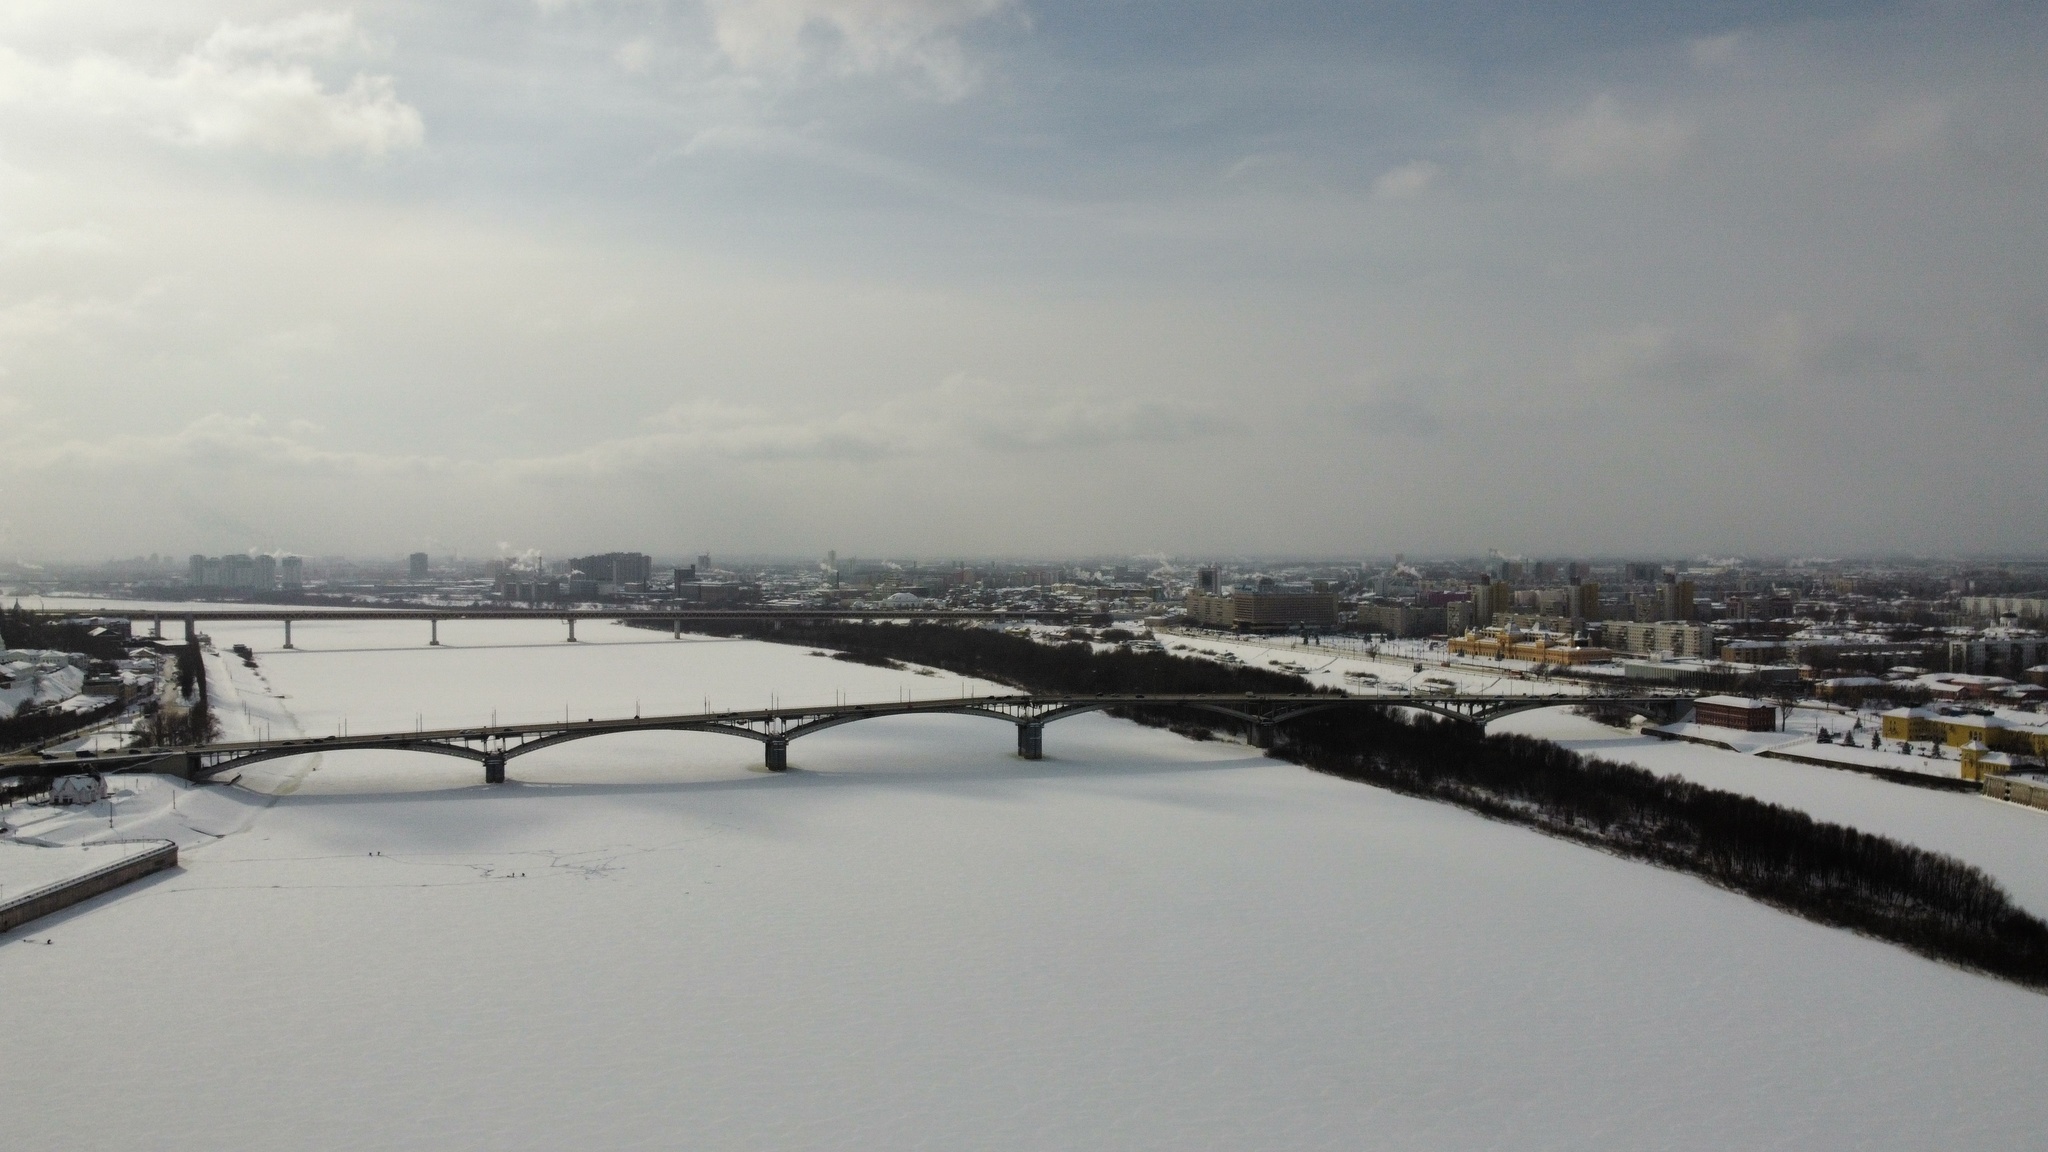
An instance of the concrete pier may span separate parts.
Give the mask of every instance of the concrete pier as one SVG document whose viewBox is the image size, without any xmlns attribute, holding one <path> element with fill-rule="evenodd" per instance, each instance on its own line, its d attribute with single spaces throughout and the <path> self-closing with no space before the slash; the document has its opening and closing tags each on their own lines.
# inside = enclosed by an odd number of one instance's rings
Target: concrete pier
<svg viewBox="0 0 2048 1152">
<path fill-rule="evenodd" d="M 788 742 L 786 738 L 777 737 L 765 741 L 764 746 L 765 767 L 772 772 L 786 771 L 788 766 L 787 752 Z"/>
<path fill-rule="evenodd" d="M 1034 721 L 1017 724 L 1017 755 L 1023 759 L 1036 761 L 1043 758 L 1043 739 L 1044 723 Z"/>
<path fill-rule="evenodd" d="M 486 756 L 484 760 L 485 784 L 501 784 L 505 782 L 506 757 L 501 753 L 494 753 Z"/>
</svg>

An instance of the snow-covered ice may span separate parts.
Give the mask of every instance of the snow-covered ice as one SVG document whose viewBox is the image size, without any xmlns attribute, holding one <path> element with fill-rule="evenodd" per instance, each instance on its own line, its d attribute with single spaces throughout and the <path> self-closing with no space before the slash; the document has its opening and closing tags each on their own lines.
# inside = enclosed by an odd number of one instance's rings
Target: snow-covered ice
<svg viewBox="0 0 2048 1152">
<path fill-rule="evenodd" d="M 0 987 L 65 990 L 65 996 L 10 995 L 0 1012 L 9 1050 L 35 1070 L 0 1080 L 0 1112 L 10 1146 L 200 1148 L 1442 1148 L 2008 1148 L 2038 1141 L 2048 1110 L 2024 1079 L 2048 1054 L 2048 998 L 1788 916 L 1690 878 L 1256 756 L 1091 714 L 1049 727 L 1046 762 L 1020 762 L 1006 726 L 967 717 L 907 717 L 849 725 L 793 743 L 791 774 L 763 774 L 753 742 L 667 733 L 592 739 L 512 761 L 513 785 L 482 787 L 474 765 L 423 755 L 354 753 L 276 763 L 247 789 L 178 791 L 179 817 L 201 796 L 239 796 L 245 825 L 183 849 L 181 869 L 37 923 L 38 947 L 0 936 Z M 547 715 L 695 709 L 700 706 L 958 693 L 960 682 L 810 657 L 802 649 L 583 626 L 575 647 L 541 624 L 444 623 L 438 650 L 411 624 L 299 625 L 289 654 L 274 626 L 214 626 L 217 643 L 252 642 L 259 668 L 221 661 L 215 702 L 229 724 L 321 732 Z M 1826 772 L 1661 743 L 1775 771 Z M 50 1085 L 93 1085 L 89 1106 Z"/>
</svg>

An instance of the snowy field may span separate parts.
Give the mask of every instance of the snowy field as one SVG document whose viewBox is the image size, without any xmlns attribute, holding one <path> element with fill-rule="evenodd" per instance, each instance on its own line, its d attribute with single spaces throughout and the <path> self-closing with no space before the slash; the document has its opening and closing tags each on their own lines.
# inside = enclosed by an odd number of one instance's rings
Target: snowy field
<svg viewBox="0 0 2048 1152">
<path fill-rule="evenodd" d="M 2003 1149 L 2038 1142 L 2048 1105 L 2011 1082 L 2048 1057 L 2048 998 L 1786 916 L 1689 878 L 1261 758 L 1239 744 L 1199 743 L 1092 714 L 1049 727 L 1045 762 L 1018 761 L 1009 727 L 967 717 L 907 717 L 849 725 L 792 744 L 790 774 L 761 773 L 756 743 L 708 735 L 646 734 L 589 740 L 512 761 L 513 784 L 484 788 L 475 765 L 412 753 L 345 753 L 270 763 L 235 789 L 145 782 L 116 805 L 116 822 L 181 839 L 181 867 L 0 938 L 0 1023 L 25 1073 L 0 1080 L 0 1119 L 14 1148 L 632 1148 Z M 259 667 L 216 662 L 216 704 L 231 732 L 356 730 L 562 714 L 585 716 L 789 702 L 958 694 L 962 682 L 811 657 L 802 649 L 579 625 L 580 645 L 561 644 L 558 623 L 450 622 L 428 649 L 421 624 L 297 625 L 290 653 L 276 625 L 213 625 L 216 644 L 251 643 Z M 1954 816 L 1992 803 L 1685 745 L 1642 742 L 1628 756 L 1689 750 L 1771 773 L 1826 773 L 1813 801 L 1965 841 L 2019 828 Z M 1634 740 L 1594 725 L 1567 738 Z M 1690 760 L 1664 771 L 1735 772 Z M 2048 885 L 2020 895 L 2048 908 Z"/>
<path fill-rule="evenodd" d="M 1899 784 L 1847 770 L 1770 759 L 1679 741 L 1668 741 L 1627 733 L 1559 708 L 1507 717 L 1491 725 L 1491 732 L 1517 732 L 1551 740 L 1587 754 L 1640 766 L 1662 775 L 1678 775 L 1711 787 L 1742 793 L 1810 813 L 1815 818 L 1846 824 L 1959 857 L 1986 870 L 2035 915 L 2048 918 L 2048 812 L 1994 800 L 1977 793 L 1936 790 Z"/>
<path fill-rule="evenodd" d="M 1355 638 L 1329 637 L 1319 644 L 1307 645 L 1288 637 L 1227 636 L 1212 632 L 1161 631 L 1155 634 L 1170 654 L 1214 659 L 1229 653 L 1243 666 L 1298 675 L 1319 687 L 1338 688 L 1357 695 L 1408 692 L 1427 695 L 1448 692 L 1496 695 L 1583 695 L 1591 692 L 1583 682 L 1539 676 L 1534 666 L 1521 662 L 1504 662 L 1494 667 L 1460 663 L 1445 665 L 1442 651 L 1431 651 L 1420 641 L 1382 641 L 1377 655 L 1369 655 Z M 1351 673 L 1367 674 L 1372 680 L 1363 680 Z"/>
</svg>

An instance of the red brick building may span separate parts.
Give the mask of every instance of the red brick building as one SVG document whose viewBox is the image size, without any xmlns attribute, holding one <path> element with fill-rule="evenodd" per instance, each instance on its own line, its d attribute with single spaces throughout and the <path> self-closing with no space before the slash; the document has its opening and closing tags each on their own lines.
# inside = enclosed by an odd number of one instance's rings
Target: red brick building
<svg viewBox="0 0 2048 1152">
<path fill-rule="evenodd" d="M 1695 701 L 1695 723 L 1744 731 L 1776 731 L 1778 726 L 1777 707 L 1768 701 L 1723 695 L 1701 697 Z"/>
</svg>

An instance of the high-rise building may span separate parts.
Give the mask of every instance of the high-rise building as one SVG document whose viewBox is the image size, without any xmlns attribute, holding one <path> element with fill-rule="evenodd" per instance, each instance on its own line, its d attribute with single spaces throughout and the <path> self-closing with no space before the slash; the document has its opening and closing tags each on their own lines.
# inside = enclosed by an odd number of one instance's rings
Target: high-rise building
<svg viewBox="0 0 2048 1152">
<path fill-rule="evenodd" d="M 1598 620 L 1601 616 L 1599 599 L 1600 585 L 1596 582 L 1573 579 L 1569 587 L 1571 592 L 1568 615 L 1575 620 L 1585 621 Z"/>
<path fill-rule="evenodd" d="M 1694 616 L 1695 594 L 1693 581 L 1678 579 L 1675 574 L 1667 573 L 1657 589 L 1659 619 L 1667 621 L 1680 621 L 1691 620 Z"/>
<path fill-rule="evenodd" d="M 711 555 L 708 553 L 700 553 L 697 558 L 696 567 L 701 572 L 708 572 L 711 568 Z"/>
<path fill-rule="evenodd" d="M 615 552 L 574 558 L 570 562 L 571 570 L 582 573 L 584 579 L 596 585 L 599 593 L 621 592 L 627 585 L 638 585 L 643 589 L 651 579 L 651 557 L 635 552 Z"/>
<path fill-rule="evenodd" d="M 1196 579 L 1196 590 L 1203 593 L 1213 595 L 1220 592 L 1220 576 L 1219 569 L 1214 566 L 1205 566 L 1197 568 Z"/>
<path fill-rule="evenodd" d="M 409 579 L 422 580 L 427 578 L 429 574 L 430 559 L 428 553 L 422 552 L 416 552 L 409 555 L 408 570 Z"/>
<path fill-rule="evenodd" d="M 1483 580 L 1473 586 L 1472 593 L 1471 627 L 1482 628 L 1490 624 L 1495 615 L 1509 613 L 1513 607 L 1513 590 L 1505 581 Z"/>
<path fill-rule="evenodd" d="M 293 555 L 287 555 L 280 562 L 281 583 L 286 590 L 297 590 L 303 587 L 303 558 Z"/>
</svg>

